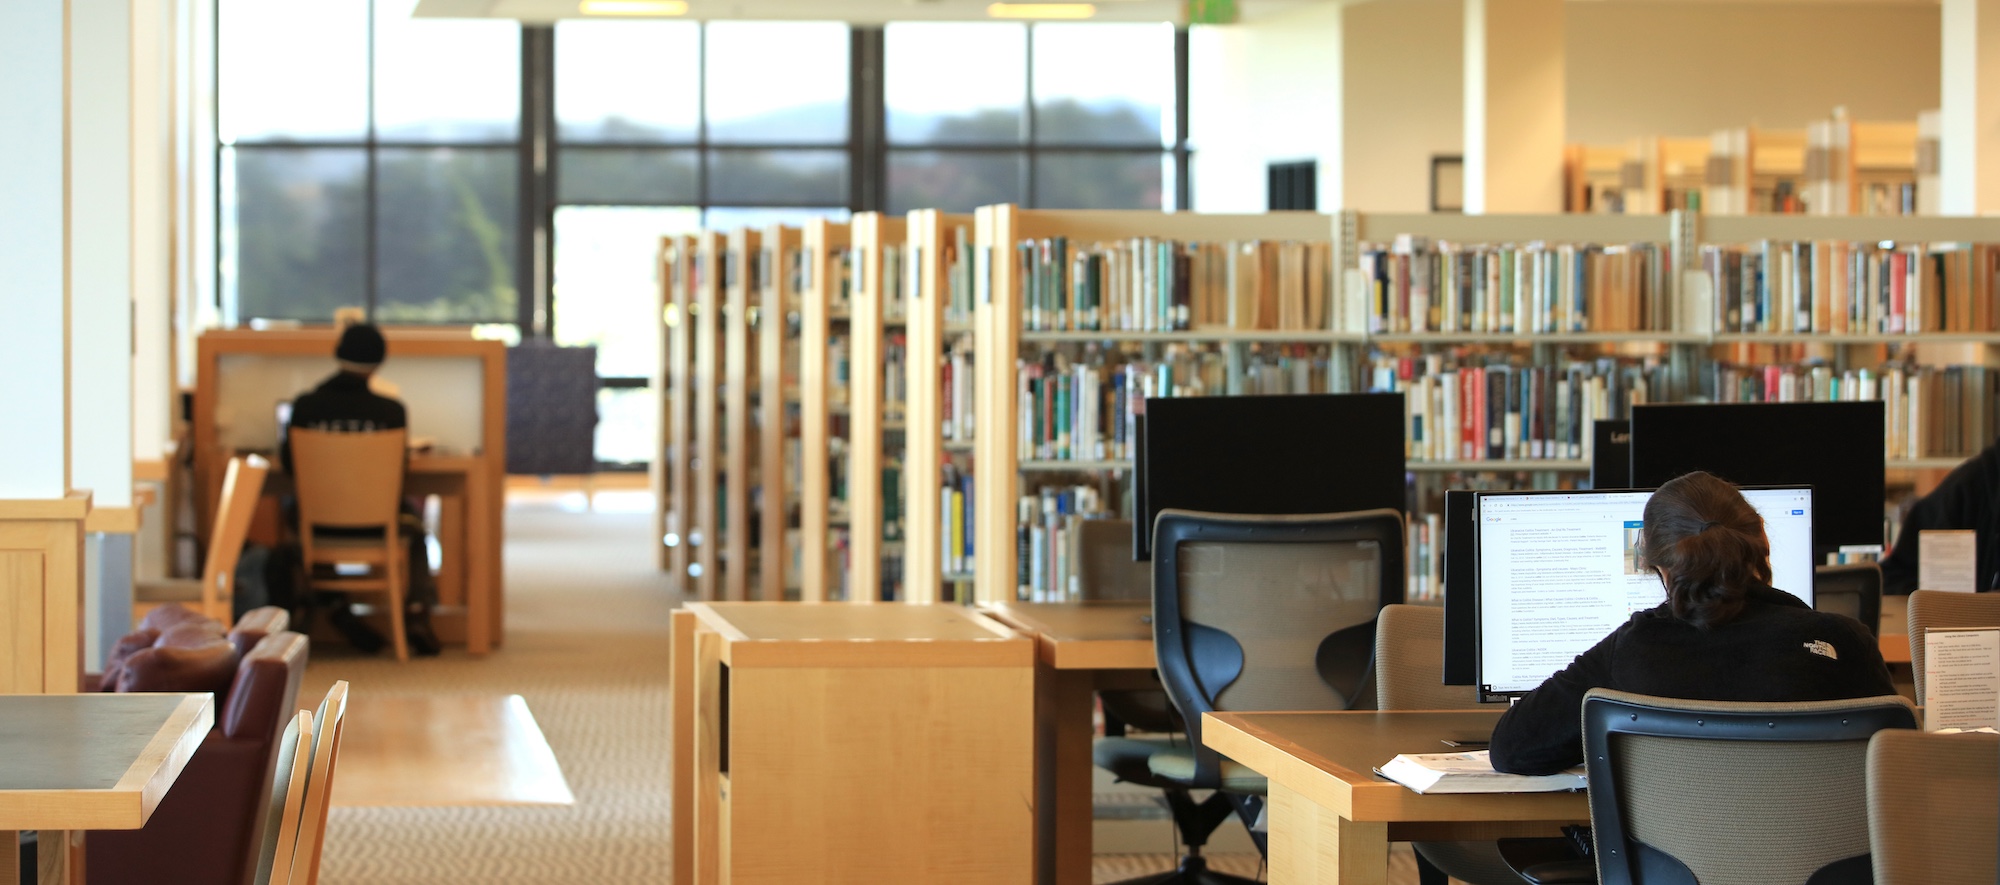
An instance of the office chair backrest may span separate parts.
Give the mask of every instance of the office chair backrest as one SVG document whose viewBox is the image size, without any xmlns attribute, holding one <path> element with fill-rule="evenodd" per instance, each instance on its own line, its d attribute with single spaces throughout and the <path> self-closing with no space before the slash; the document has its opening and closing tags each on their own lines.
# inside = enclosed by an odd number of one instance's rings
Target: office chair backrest
<svg viewBox="0 0 2000 885">
<path fill-rule="evenodd" d="M 1439 710 L 1482 709 L 1475 686 L 1443 685 L 1443 609 L 1433 605 L 1394 604 L 1386 606 L 1380 611 L 1375 637 L 1376 706 L 1383 710 Z"/>
<path fill-rule="evenodd" d="M 1933 883 L 1937 885 L 1988 885 L 2000 874 L 2000 765 L 2000 734 L 1937 734 L 1889 729 L 1876 734 L 1870 741 L 1867 757 L 1868 818 L 1875 880 L 1882 883 Z"/>
<path fill-rule="evenodd" d="M 1133 559 L 1132 523 L 1128 520 L 1091 519 L 1082 521 L 1080 568 L 1081 574 L 1081 597 L 1086 600 L 1151 600 L 1151 571 L 1148 563 Z"/>
<path fill-rule="evenodd" d="M 1310 515 L 1237 515 L 1164 510 L 1154 523 L 1153 582 L 1155 650 L 1164 685 L 1189 728 L 1190 744 L 1197 752 L 1197 787 L 1210 776 L 1219 777 L 1219 758 L 1199 741 L 1199 714 L 1210 711 L 1367 709 L 1373 701 L 1372 657 L 1375 615 L 1383 605 L 1400 602 L 1403 588 L 1403 522 L 1393 509 Z"/>
<path fill-rule="evenodd" d="M 1584 746 L 1599 879 L 1603 885 L 1678 883 L 1710 885 L 1833 885 L 1870 882 L 1864 765 L 1869 737 L 1885 728 L 1915 728 L 1915 711 L 1908 701 L 1897 696 L 1790 703 L 1695 701 L 1651 697 L 1599 688 L 1586 694 L 1583 711 Z"/>
<path fill-rule="evenodd" d="M 1871 562 L 1816 566 L 1814 577 L 1814 606 L 1818 611 L 1842 614 L 1859 621 L 1869 629 L 1871 635 L 1879 635 L 1883 579 L 1879 565 Z"/>
<path fill-rule="evenodd" d="M 389 527 L 397 523 L 405 460 L 406 430 L 343 433 L 294 428 L 289 433 L 302 532 L 315 527 Z"/>
<path fill-rule="evenodd" d="M 272 795 L 264 827 L 256 871 L 252 882 L 256 885 L 287 885 L 292 881 L 311 759 L 313 740 L 313 719 L 310 713 L 300 710 L 290 720 L 275 750 L 275 771 L 271 787 Z"/>
<path fill-rule="evenodd" d="M 1925 631 L 1929 629 L 1941 629 L 2000 626 L 2000 593 L 1969 594 L 1945 591 L 1919 590 L 1911 594 L 1907 610 L 1907 628 L 1917 703 L 1924 704 L 1926 674 Z"/>
<path fill-rule="evenodd" d="M 254 454 L 230 458 L 226 468 L 214 525 L 203 570 L 201 600 L 203 615 L 227 624 L 232 620 L 233 579 L 270 465 L 263 457 Z"/>
</svg>

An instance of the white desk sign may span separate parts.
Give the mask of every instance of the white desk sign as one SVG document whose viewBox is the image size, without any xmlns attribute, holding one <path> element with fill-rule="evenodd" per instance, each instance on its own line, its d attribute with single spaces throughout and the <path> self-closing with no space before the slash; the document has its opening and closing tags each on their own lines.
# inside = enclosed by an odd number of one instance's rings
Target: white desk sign
<svg viewBox="0 0 2000 885">
<path fill-rule="evenodd" d="M 1919 589 L 1969 593 L 1977 591 L 1976 580 L 1976 533 L 1972 530 L 1921 530 L 1919 534 Z"/>
<path fill-rule="evenodd" d="M 1928 731 L 1950 728 L 1955 729 L 2000 728 L 2000 628 L 1977 629 L 1932 629 L 1925 634 L 1924 728 Z"/>
</svg>

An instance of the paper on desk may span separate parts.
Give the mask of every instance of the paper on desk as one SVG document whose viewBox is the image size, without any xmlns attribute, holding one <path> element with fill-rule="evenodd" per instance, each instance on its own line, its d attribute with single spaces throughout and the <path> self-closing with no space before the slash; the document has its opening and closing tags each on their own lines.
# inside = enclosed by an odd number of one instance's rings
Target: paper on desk
<svg viewBox="0 0 2000 885">
<path fill-rule="evenodd" d="M 1946 728 L 1969 729 L 2000 726 L 2000 628 L 1928 630 L 1925 635 L 1925 730 L 1934 731 Z"/>
<path fill-rule="evenodd" d="M 1919 589 L 1969 593 L 1976 592 L 1976 533 L 1972 530 L 1921 530 L 1918 537 L 1919 553 Z"/>
</svg>

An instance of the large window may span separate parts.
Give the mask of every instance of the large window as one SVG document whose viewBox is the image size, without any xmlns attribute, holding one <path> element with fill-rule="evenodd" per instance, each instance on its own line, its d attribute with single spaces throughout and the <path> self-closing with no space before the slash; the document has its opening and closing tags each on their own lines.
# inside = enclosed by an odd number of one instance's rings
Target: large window
<svg viewBox="0 0 2000 885">
<path fill-rule="evenodd" d="M 1175 34 L 1171 25 L 1105 24 L 910 23 L 889 25 L 885 37 L 886 170 L 889 212 L 932 207 L 964 212 L 984 203 L 1011 202 L 1042 208 L 1173 208 L 1177 171 Z"/>
<path fill-rule="evenodd" d="M 519 282 L 520 26 L 506 21 L 411 20 L 412 0 L 354 0 L 306 4 L 222 0 L 219 11 L 219 293 L 226 317 L 326 320 L 341 306 L 361 306 L 383 322 L 516 322 Z"/>
</svg>

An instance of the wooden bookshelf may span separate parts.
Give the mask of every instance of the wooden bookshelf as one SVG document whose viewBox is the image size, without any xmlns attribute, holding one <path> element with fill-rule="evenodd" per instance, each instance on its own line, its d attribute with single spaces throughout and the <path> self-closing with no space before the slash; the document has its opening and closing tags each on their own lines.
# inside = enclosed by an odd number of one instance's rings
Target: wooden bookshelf
<svg viewBox="0 0 2000 885">
<path fill-rule="evenodd" d="M 875 602 L 883 597 L 885 508 L 883 486 L 885 401 L 883 388 L 885 283 L 889 275 L 884 265 L 888 247 L 906 240 L 906 220 L 880 213 L 868 212 L 855 214 L 850 229 L 857 271 L 848 323 L 851 343 L 849 469 L 850 560 L 848 578 L 850 602 Z"/>
<path fill-rule="evenodd" d="M 694 385 L 693 501 L 687 539 L 693 546 L 692 599 L 717 600 L 722 568 L 723 526 L 719 523 L 723 477 L 722 391 L 725 367 L 721 349 L 726 341 L 720 323 L 725 304 L 720 272 L 726 245 L 721 234 L 710 231 L 695 235 L 692 298 L 693 337 L 691 378 Z"/>
<path fill-rule="evenodd" d="M 946 576 L 942 560 L 943 529 L 942 472 L 952 446 L 947 446 L 943 433 L 941 361 L 945 358 L 948 332 L 945 319 L 949 289 L 947 252 L 956 248 L 953 230 L 973 224 L 971 216 L 947 214 L 936 210 L 918 210 L 905 219 L 908 271 L 912 283 L 907 307 L 908 399 L 906 405 L 903 483 L 906 545 L 903 556 L 905 601 L 928 604 L 943 599 Z"/>
<path fill-rule="evenodd" d="M 653 542 L 659 545 L 661 566 L 669 573 L 671 591 L 683 595 L 688 589 L 692 546 L 689 541 L 693 482 L 692 474 L 694 395 L 692 344 L 695 238 L 687 236 L 664 237 L 661 247 L 660 308 L 663 359 L 660 434 L 660 453 L 652 469 L 658 506 Z"/>
<path fill-rule="evenodd" d="M 791 485 L 795 455 L 790 444 L 797 439 L 800 380 L 798 323 L 794 321 L 800 299 L 803 238 L 799 228 L 775 224 L 762 232 L 758 257 L 757 289 L 758 401 L 760 530 L 759 565 L 761 600 L 791 599 L 796 584 L 793 566 L 798 537 L 798 490 Z"/>
<path fill-rule="evenodd" d="M 850 244 L 849 224 L 817 219 L 806 222 L 802 236 L 807 283 L 801 304 L 800 358 L 801 448 L 801 599 L 810 602 L 830 600 L 841 579 L 831 539 L 834 527 L 832 480 L 829 456 L 832 440 L 834 369 L 830 364 L 829 338 L 834 328 L 837 293 L 848 281 L 836 278 L 838 253 L 844 252 Z M 844 302 L 838 305 L 841 314 L 848 312 Z M 838 521 L 848 521 L 844 507 Z"/>
<path fill-rule="evenodd" d="M 758 349 L 751 346 L 756 311 L 752 311 L 753 293 L 758 288 L 757 269 L 761 252 L 761 233 L 751 229 L 740 229 L 726 233 L 722 280 L 726 307 L 721 319 L 723 336 L 724 468 L 724 505 L 723 592 L 729 601 L 749 600 L 751 587 L 757 583 L 758 554 L 752 546 L 752 489 L 759 481 L 752 410 L 759 398 L 756 386 Z"/>
</svg>

